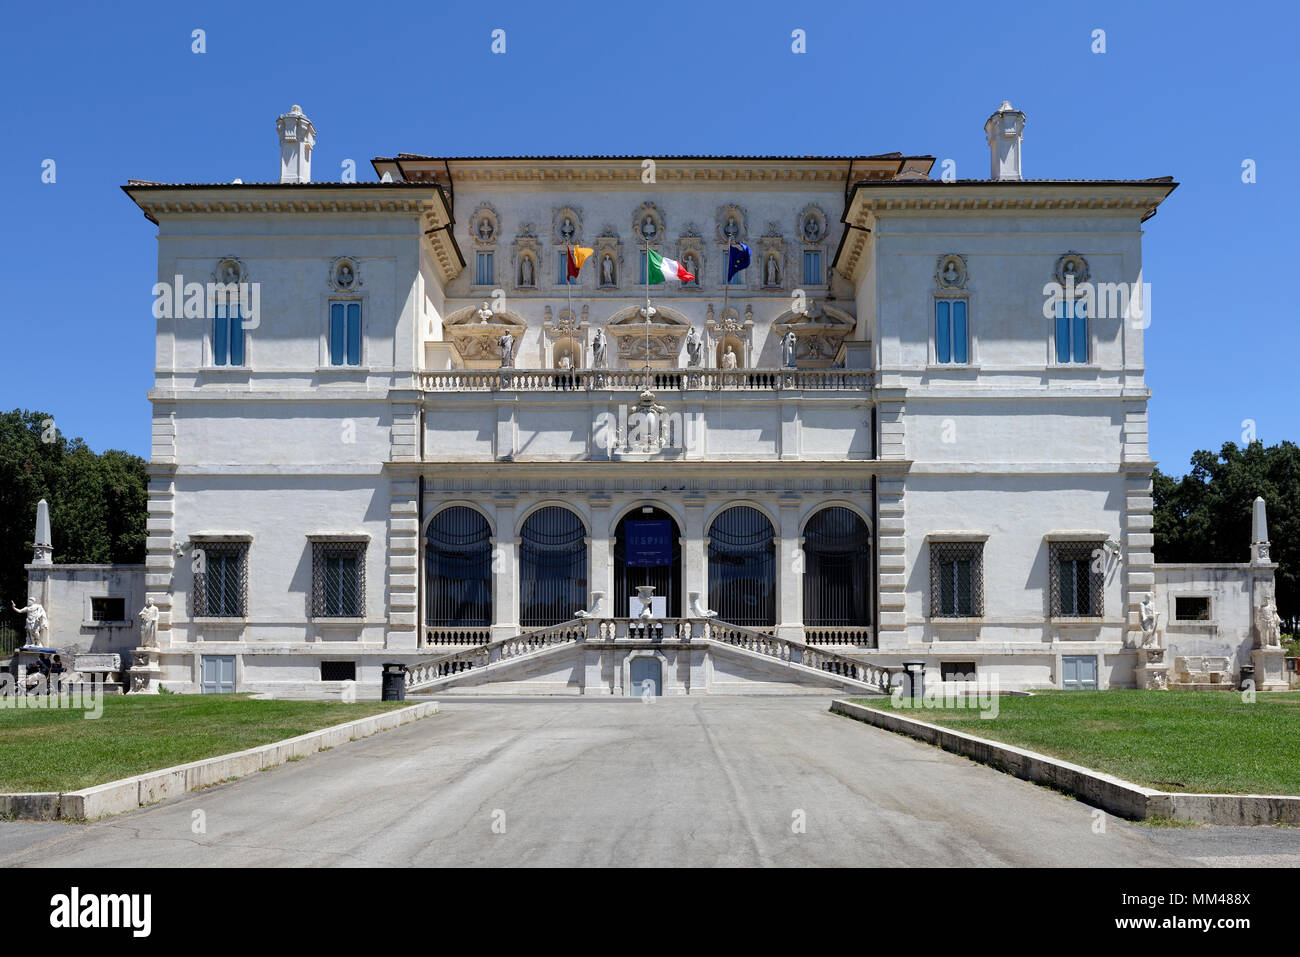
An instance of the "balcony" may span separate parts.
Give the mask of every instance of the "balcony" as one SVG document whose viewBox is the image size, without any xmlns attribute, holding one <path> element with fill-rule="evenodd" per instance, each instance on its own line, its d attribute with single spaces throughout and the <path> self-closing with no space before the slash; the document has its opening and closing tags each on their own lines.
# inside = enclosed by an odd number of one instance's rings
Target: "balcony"
<svg viewBox="0 0 1300 957">
<path fill-rule="evenodd" d="M 646 388 L 646 371 L 633 369 L 595 370 L 494 369 L 486 370 L 453 369 L 419 374 L 419 389 L 431 393 L 506 392 L 640 392 Z M 869 370 L 823 368 L 815 369 L 764 369 L 726 370 L 702 369 L 650 369 L 650 389 L 656 393 L 687 392 L 769 392 L 792 391 L 860 392 L 871 390 L 874 378 Z"/>
</svg>

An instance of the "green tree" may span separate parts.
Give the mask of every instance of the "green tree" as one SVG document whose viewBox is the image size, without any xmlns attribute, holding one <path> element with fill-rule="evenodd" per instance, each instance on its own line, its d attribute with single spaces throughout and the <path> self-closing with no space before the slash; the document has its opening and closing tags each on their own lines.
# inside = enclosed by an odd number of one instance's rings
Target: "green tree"
<svg viewBox="0 0 1300 957">
<path fill-rule="evenodd" d="M 147 479 L 144 459 L 115 449 L 96 455 L 80 438 L 68 439 L 56 429 L 52 415 L 18 409 L 0 414 L 0 598 L 5 612 L 0 624 L 20 626 L 8 602 L 26 598 L 26 564 L 31 561 L 37 502 L 44 497 L 50 505 L 54 558 L 56 563 L 140 563 L 144 561 L 147 511 Z"/>
<path fill-rule="evenodd" d="M 1272 560 L 1280 564 L 1276 572 L 1278 613 L 1294 628 L 1300 609 L 1297 573 L 1300 569 L 1300 446 L 1286 441 L 1268 448 L 1258 441 L 1241 448 L 1229 441 L 1217 454 L 1201 449 L 1191 457 L 1191 471 L 1179 480 L 1155 470 L 1153 477 L 1155 559 L 1159 562 L 1245 562 L 1249 557 L 1253 500 L 1262 495 L 1267 509 Z"/>
</svg>

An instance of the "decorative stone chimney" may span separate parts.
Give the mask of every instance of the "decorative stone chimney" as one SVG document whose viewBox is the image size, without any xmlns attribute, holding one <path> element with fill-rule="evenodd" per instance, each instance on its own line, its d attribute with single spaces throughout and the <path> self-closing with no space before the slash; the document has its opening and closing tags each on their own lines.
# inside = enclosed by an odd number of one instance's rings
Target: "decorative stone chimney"
<svg viewBox="0 0 1300 957">
<path fill-rule="evenodd" d="M 310 169 L 312 152 L 315 140 L 315 129 L 312 123 L 302 112 L 300 106 L 295 104 L 288 113 L 279 116 L 277 122 L 281 153 L 280 183 L 307 183 L 311 181 Z"/>
<path fill-rule="evenodd" d="M 32 565 L 52 565 L 52 546 L 48 503 L 42 498 L 38 503 L 33 549 Z"/>
<path fill-rule="evenodd" d="M 1018 181 L 1022 179 L 1021 170 L 1022 141 L 1026 118 L 1023 112 L 1013 109 L 1009 101 L 1004 100 L 998 111 L 989 117 L 984 127 L 991 154 L 991 179 L 998 181 Z"/>
</svg>

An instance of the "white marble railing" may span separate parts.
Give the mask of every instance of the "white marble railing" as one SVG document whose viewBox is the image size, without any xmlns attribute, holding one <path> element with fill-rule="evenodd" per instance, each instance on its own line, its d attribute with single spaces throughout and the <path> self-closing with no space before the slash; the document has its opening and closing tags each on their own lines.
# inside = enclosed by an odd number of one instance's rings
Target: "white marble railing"
<svg viewBox="0 0 1300 957">
<path fill-rule="evenodd" d="M 474 647 L 406 666 L 406 687 L 410 688 L 478 667 L 484 667 L 497 661 L 506 660 L 556 645 L 582 641 L 587 636 L 588 624 L 580 618 L 557 625 L 494 641 L 487 642 Z"/>
<path fill-rule="evenodd" d="M 491 641 L 491 629 L 486 627 L 458 627 L 426 626 L 425 631 L 425 646 L 478 646 L 486 644 Z"/>
<path fill-rule="evenodd" d="M 891 687 L 891 669 L 795 641 L 780 638 L 768 633 L 713 620 L 708 622 L 705 632 L 706 637 L 752 651 L 771 656 L 790 663 L 800 665 L 872 685 L 886 693 Z"/>
<path fill-rule="evenodd" d="M 419 385 L 424 392 L 467 392 L 518 391 L 539 392 L 598 391 L 642 391 L 646 386 L 645 372 L 628 369 L 600 370 L 574 370 L 494 369 L 490 370 L 445 370 L 418 375 Z M 650 389 L 657 393 L 677 391 L 863 391 L 872 387 L 872 372 L 865 370 L 826 369 L 767 369 L 731 370 L 689 369 L 651 370 Z"/>
<path fill-rule="evenodd" d="M 846 645 L 867 648 L 872 647 L 873 630 L 871 626 L 804 626 L 804 641 L 810 645 Z"/>
<path fill-rule="evenodd" d="M 800 642 L 781 638 L 767 631 L 739 626 L 713 618 L 687 618 L 652 620 L 633 618 L 602 618 L 584 617 L 459 651 L 407 666 L 407 688 L 421 687 L 436 680 L 559 645 L 582 642 L 661 641 L 688 642 L 694 640 L 710 640 L 874 686 L 883 692 L 891 687 L 891 669 Z"/>
</svg>

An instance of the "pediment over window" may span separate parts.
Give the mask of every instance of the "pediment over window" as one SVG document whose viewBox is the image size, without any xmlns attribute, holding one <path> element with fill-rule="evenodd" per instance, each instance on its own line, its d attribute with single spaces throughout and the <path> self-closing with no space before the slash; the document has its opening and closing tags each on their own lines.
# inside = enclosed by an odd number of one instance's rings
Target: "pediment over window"
<svg viewBox="0 0 1300 957">
<path fill-rule="evenodd" d="M 835 362 L 845 340 L 851 338 L 857 326 L 856 318 L 849 313 L 837 307 L 814 301 L 810 301 L 805 312 L 788 311 L 773 321 L 772 328 L 775 335 L 781 337 L 792 330 L 795 334 L 797 347 L 796 360 L 801 367 L 827 366 Z"/>
<path fill-rule="evenodd" d="M 500 338 L 508 331 L 513 337 L 517 348 L 527 328 L 526 322 L 515 313 L 508 310 L 493 310 L 489 302 L 477 306 L 465 307 L 448 315 L 444 322 L 444 341 L 451 341 L 467 368 L 495 367 L 499 364 L 501 356 Z"/>
<path fill-rule="evenodd" d="M 691 327 L 689 321 L 675 310 L 656 305 L 649 326 L 649 357 L 652 364 L 663 366 L 677 366 L 685 337 Z M 630 363 L 644 362 L 646 358 L 647 325 L 642 306 L 634 306 L 616 312 L 605 322 L 608 333 L 615 340 L 618 358 Z"/>
</svg>

